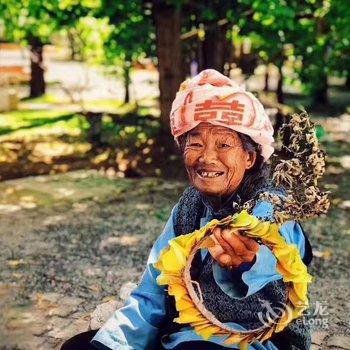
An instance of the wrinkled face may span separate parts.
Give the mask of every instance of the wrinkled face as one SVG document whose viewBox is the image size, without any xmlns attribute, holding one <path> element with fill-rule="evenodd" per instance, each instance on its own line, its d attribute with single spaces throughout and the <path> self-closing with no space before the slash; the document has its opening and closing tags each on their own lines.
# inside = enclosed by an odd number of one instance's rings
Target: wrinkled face
<svg viewBox="0 0 350 350">
<path fill-rule="evenodd" d="M 201 123 L 188 133 L 183 154 L 185 166 L 192 185 L 202 193 L 209 196 L 228 196 L 237 190 L 244 176 L 246 170 L 251 168 L 254 164 L 256 157 L 256 153 L 249 153 L 244 150 L 241 140 L 236 132 L 227 128 L 206 123 Z"/>
</svg>

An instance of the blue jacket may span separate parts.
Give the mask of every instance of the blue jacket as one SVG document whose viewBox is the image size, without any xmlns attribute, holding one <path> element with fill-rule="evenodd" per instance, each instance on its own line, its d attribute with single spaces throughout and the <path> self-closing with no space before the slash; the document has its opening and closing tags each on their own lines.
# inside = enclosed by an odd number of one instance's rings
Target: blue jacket
<svg viewBox="0 0 350 350">
<path fill-rule="evenodd" d="M 162 250 L 168 245 L 168 241 L 175 237 L 174 226 L 174 219 L 178 205 L 175 205 L 162 233 L 155 242 L 150 253 L 145 271 L 137 288 L 133 291 L 123 307 L 115 311 L 112 317 L 105 323 L 92 340 L 92 344 L 100 350 L 110 349 L 117 350 L 144 350 L 148 349 L 153 350 L 159 348 L 159 337 L 160 331 L 166 319 L 166 291 L 164 286 L 159 286 L 156 281 L 159 271 L 152 266 L 157 261 Z M 276 259 L 267 247 L 261 246 L 257 254 L 254 263 L 249 266 L 245 266 L 234 273 L 215 264 L 213 268 L 214 278 L 224 292 L 235 298 L 244 298 L 258 291 L 268 283 L 283 278 L 276 270 Z M 163 348 L 168 349 L 174 349 L 182 343 L 190 341 L 202 341 L 203 339 L 197 335 L 191 327 L 183 326 L 180 330 L 161 339 Z M 288 243 L 293 243 L 297 245 L 303 258 L 305 251 L 305 237 L 301 226 L 293 221 L 288 221 L 281 227 L 280 231 Z M 271 218 L 273 211 L 272 204 L 261 200 L 254 208 L 252 214 L 262 218 Z M 265 350 L 274 350 L 278 348 L 270 341 L 263 343 L 256 342 L 250 345 L 248 349 Z M 207 205 L 200 223 L 201 228 L 213 218 L 213 208 Z M 211 337 L 210 342 L 222 345 L 222 337 Z M 239 349 L 237 345 L 225 346 L 229 349 Z M 243 290 L 237 287 L 243 283 L 248 287 Z M 237 324 L 237 329 L 245 329 Z"/>
</svg>

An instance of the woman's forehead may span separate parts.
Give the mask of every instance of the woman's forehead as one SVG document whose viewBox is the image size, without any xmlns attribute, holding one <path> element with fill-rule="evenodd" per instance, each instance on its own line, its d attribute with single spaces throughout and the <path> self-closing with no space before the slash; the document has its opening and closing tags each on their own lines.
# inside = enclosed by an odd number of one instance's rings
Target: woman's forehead
<svg viewBox="0 0 350 350">
<path fill-rule="evenodd" d="M 205 133 L 208 133 L 212 135 L 224 135 L 236 137 L 238 136 L 237 133 L 233 130 L 222 126 L 214 125 L 210 123 L 200 123 L 200 124 L 190 131 L 189 130 L 189 135 L 194 136 L 199 136 Z"/>
</svg>

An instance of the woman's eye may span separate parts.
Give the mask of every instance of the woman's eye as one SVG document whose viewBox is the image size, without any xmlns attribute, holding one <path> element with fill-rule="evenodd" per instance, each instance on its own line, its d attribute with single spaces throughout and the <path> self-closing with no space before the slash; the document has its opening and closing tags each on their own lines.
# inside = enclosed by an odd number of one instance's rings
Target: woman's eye
<svg viewBox="0 0 350 350">
<path fill-rule="evenodd" d="M 227 148 L 231 147 L 231 145 L 224 143 L 220 143 L 219 146 L 221 148 Z"/>
</svg>

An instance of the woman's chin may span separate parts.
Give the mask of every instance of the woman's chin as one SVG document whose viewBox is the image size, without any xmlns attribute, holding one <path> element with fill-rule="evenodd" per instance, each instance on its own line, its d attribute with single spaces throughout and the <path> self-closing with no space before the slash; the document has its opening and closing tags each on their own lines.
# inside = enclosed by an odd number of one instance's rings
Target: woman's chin
<svg viewBox="0 0 350 350">
<path fill-rule="evenodd" d="M 220 183 L 219 183 L 212 181 L 207 180 L 204 184 L 203 181 L 195 181 L 193 184 L 196 189 L 204 195 L 211 196 L 220 196 L 224 191 L 222 182 Z"/>
</svg>

